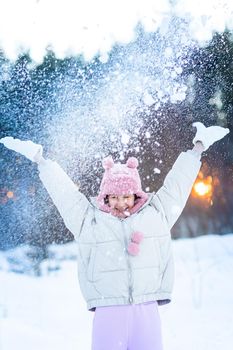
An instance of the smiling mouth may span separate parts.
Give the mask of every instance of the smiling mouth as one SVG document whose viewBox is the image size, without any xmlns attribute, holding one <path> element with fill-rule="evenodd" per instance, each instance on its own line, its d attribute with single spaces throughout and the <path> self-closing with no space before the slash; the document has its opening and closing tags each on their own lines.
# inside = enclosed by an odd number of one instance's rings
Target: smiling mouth
<svg viewBox="0 0 233 350">
<path fill-rule="evenodd" d="M 125 207 L 127 208 L 118 209 L 120 208 L 114 208 L 118 213 L 123 214 L 126 216 L 130 216 L 129 207 Z"/>
<path fill-rule="evenodd" d="M 117 210 L 121 212 L 128 211 L 129 209 L 129 207 L 125 207 L 123 208 L 114 208 Z"/>
</svg>

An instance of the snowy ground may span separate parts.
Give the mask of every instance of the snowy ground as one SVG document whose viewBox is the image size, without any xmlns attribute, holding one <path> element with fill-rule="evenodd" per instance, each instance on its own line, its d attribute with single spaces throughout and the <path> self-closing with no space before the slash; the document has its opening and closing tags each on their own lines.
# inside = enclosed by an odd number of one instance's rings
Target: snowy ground
<svg viewBox="0 0 233 350">
<path fill-rule="evenodd" d="M 93 313 L 87 311 L 86 306 L 79 289 L 77 279 L 77 265 L 74 259 L 75 243 L 64 246 L 54 246 L 55 259 L 43 263 L 43 272 L 41 277 L 35 277 L 27 273 L 21 274 L 10 271 L 9 258 L 9 253 L 0 253 L 0 350 L 52 350 L 90 350 L 90 344 Z M 159 308 L 163 327 L 164 350 L 232 350 L 233 336 L 233 234 L 224 236 L 206 236 L 193 239 L 186 239 L 175 241 L 173 245 L 176 265 L 176 280 L 172 303 Z"/>
</svg>

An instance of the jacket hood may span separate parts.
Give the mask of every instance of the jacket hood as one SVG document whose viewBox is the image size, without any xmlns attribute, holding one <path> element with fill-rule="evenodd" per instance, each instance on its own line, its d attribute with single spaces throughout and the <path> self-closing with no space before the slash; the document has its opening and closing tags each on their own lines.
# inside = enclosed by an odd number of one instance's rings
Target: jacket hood
<svg viewBox="0 0 233 350">
<path fill-rule="evenodd" d="M 146 196 L 140 197 L 135 201 L 135 205 L 133 207 L 130 211 L 130 215 L 131 215 L 137 212 L 146 206 L 150 203 L 154 195 L 154 193 L 145 193 Z M 90 201 L 93 205 L 95 207 L 100 210 L 113 215 L 114 216 L 124 218 L 128 217 L 125 215 L 115 215 L 111 208 L 106 204 L 100 206 L 98 199 L 98 197 L 90 197 Z"/>
<path fill-rule="evenodd" d="M 107 195 L 113 194 L 117 196 L 127 194 L 133 194 L 137 195 L 138 199 L 136 201 L 135 206 L 131 209 L 132 213 L 137 211 L 146 201 L 148 197 L 147 193 L 142 190 L 141 184 L 141 180 L 137 169 L 138 165 L 138 160 L 134 157 L 130 157 L 125 164 L 114 163 L 114 162 L 111 156 L 103 159 L 103 167 L 105 170 L 100 186 L 100 190 L 98 195 L 96 199 L 99 204 L 100 209 L 106 212 L 111 212 L 110 207 L 105 203 L 105 199 Z"/>
</svg>

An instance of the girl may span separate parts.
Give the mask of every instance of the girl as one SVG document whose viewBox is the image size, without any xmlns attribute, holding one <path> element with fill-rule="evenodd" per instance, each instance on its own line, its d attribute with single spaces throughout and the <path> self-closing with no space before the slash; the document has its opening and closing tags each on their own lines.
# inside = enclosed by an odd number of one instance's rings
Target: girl
<svg viewBox="0 0 233 350">
<path fill-rule="evenodd" d="M 138 164 L 137 159 L 132 157 L 124 164 L 115 164 L 110 156 L 102 162 L 105 169 L 98 196 L 89 200 L 81 193 L 76 186 L 56 162 L 44 159 L 42 155 L 42 147 L 29 141 L 22 141 L 8 137 L 0 140 L 5 146 L 22 154 L 31 160 L 38 163 L 39 175 L 48 192 L 59 211 L 67 227 L 73 234 L 78 243 L 79 280 L 81 289 L 89 310 L 95 311 L 93 323 L 92 344 L 92 350 L 163 350 L 162 341 L 160 319 L 157 306 L 170 303 L 174 277 L 174 265 L 171 246 L 170 230 L 182 212 L 201 165 L 200 159 L 202 151 L 207 150 L 209 146 L 226 135 L 230 130 L 216 126 L 207 128 L 201 123 L 195 123 L 197 132 L 193 142 L 195 146 L 192 150 L 181 153 L 166 177 L 163 185 L 157 193 L 147 194 L 142 190 L 140 178 L 137 169 Z"/>
</svg>

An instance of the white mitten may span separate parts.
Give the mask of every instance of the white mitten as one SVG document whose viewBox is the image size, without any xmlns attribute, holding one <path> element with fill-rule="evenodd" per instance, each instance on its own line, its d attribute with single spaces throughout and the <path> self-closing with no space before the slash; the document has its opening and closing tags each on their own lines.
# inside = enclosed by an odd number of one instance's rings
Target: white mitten
<svg viewBox="0 0 233 350">
<path fill-rule="evenodd" d="M 31 161 L 39 163 L 42 158 L 43 149 L 41 145 L 33 143 L 32 141 L 22 141 L 18 139 L 14 139 L 13 137 L 5 137 L 1 139 L 0 138 L 0 143 L 4 144 L 4 146 L 19 153 L 23 155 Z"/>
<path fill-rule="evenodd" d="M 206 150 L 215 142 L 221 139 L 226 135 L 229 133 L 229 129 L 218 126 L 205 127 L 203 123 L 199 122 L 196 122 L 192 124 L 192 125 L 197 128 L 197 131 L 193 141 L 194 146 L 197 141 L 203 142 L 202 143 L 204 147 L 204 150 Z"/>
</svg>

